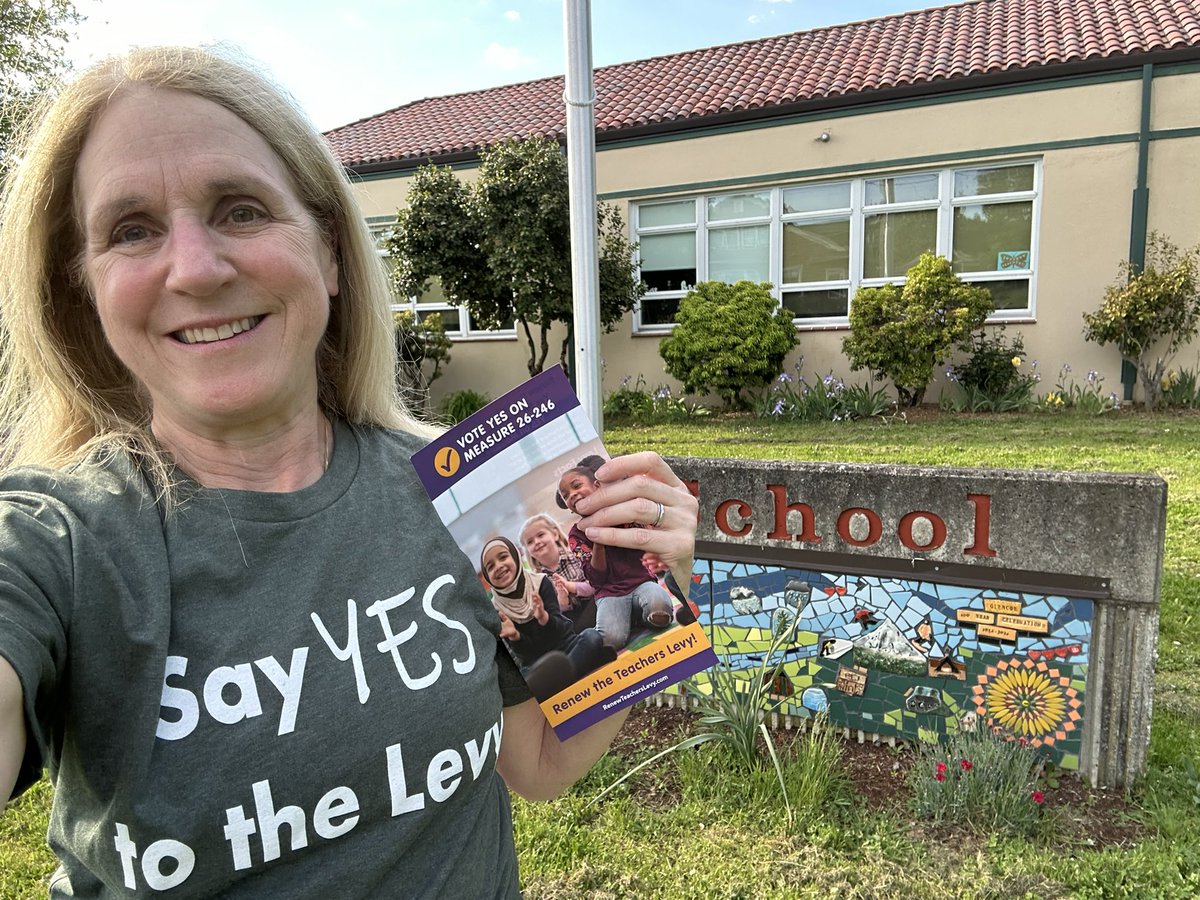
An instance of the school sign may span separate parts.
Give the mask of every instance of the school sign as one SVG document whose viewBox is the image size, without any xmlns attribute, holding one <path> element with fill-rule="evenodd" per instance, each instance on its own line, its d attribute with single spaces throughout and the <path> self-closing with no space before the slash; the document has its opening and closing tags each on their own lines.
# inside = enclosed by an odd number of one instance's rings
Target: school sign
<svg viewBox="0 0 1200 900">
<path fill-rule="evenodd" d="M 772 688 L 785 715 L 803 719 L 823 710 L 833 723 L 863 738 L 933 740 L 965 730 L 994 728 L 1043 750 L 1056 764 L 1077 770 L 1096 785 L 1127 786 L 1143 771 L 1148 750 L 1165 526 L 1166 484 L 1155 476 L 676 458 L 669 461 L 700 500 L 700 516 L 693 593 L 716 650 L 736 667 L 752 667 L 781 627 L 790 629 L 783 669 Z M 693 686 L 705 690 L 705 674 Z"/>
</svg>

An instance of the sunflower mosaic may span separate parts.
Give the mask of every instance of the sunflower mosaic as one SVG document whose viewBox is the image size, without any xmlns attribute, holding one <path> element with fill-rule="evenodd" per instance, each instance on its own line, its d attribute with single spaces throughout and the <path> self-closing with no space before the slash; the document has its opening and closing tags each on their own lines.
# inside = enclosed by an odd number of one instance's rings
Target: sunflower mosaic
<svg viewBox="0 0 1200 900">
<path fill-rule="evenodd" d="M 1082 701 L 1070 678 L 1044 661 L 1025 658 L 1008 658 L 987 666 L 985 674 L 978 675 L 972 693 L 977 712 L 988 724 L 1035 746 L 1050 746 L 1067 739 L 1068 733 L 1074 731 L 1081 718 Z"/>
</svg>

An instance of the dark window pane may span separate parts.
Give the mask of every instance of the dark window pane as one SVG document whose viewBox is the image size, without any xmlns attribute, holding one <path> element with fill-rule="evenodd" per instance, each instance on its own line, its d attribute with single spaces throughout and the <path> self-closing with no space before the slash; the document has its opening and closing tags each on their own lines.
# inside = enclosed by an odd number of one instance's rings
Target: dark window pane
<svg viewBox="0 0 1200 900">
<path fill-rule="evenodd" d="M 689 269 L 668 269 L 653 271 L 641 270 L 641 278 L 646 283 L 648 292 L 687 290 L 694 286 L 696 282 L 696 271 L 694 267 Z"/>
<path fill-rule="evenodd" d="M 850 224 L 847 218 L 828 220 L 808 221 L 801 223 L 785 223 L 783 231 L 783 283 L 837 281 L 849 279 L 849 256 Z"/>
<path fill-rule="evenodd" d="M 915 211 L 869 215 L 865 219 L 864 278 L 904 277 L 909 269 L 917 263 L 921 254 L 934 251 L 936 244 L 937 210 L 919 210 Z"/>
<path fill-rule="evenodd" d="M 829 317 L 844 317 L 848 314 L 847 291 L 843 289 L 823 290 L 787 293 L 783 294 L 783 306 L 790 311 L 794 319 Z"/>
<path fill-rule="evenodd" d="M 459 313 L 457 309 L 450 309 L 426 311 L 418 307 L 417 312 L 421 317 L 423 322 L 432 319 L 440 319 L 444 330 L 448 334 L 459 334 L 461 326 Z"/>
<path fill-rule="evenodd" d="M 1012 203 L 974 204 L 954 208 L 953 253 L 952 257 L 954 272 L 1002 271 L 1008 269 L 1031 269 L 1030 253 L 1032 226 L 1032 202 L 1018 202 Z"/>
<path fill-rule="evenodd" d="M 642 325 L 657 325 L 674 323 L 679 306 L 680 298 L 656 298 L 648 293 L 640 300 L 641 318 Z"/>
<path fill-rule="evenodd" d="M 976 282 L 980 286 L 985 287 L 991 292 L 993 301 L 997 310 L 1023 310 L 1029 307 L 1029 282 L 1025 279 L 1020 280 Z"/>
</svg>

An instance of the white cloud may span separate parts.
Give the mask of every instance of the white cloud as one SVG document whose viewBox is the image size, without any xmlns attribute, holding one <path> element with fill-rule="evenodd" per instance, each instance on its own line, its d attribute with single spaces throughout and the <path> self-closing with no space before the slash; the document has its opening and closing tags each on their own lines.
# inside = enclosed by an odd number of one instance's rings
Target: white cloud
<svg viewBox="0 0 1200 900">
<path fill-rule="evenodd" d="M 762 17 L 756 14 L 752 14 L 747 18 L 747 22 L 752 25 L 756 25 L 762 21 Z"/>
<path fill-rule="evenodd" d="M 520 20 L 520 13 L 516 10 L 507 10 L 504 14 L 504 18 L 509 21 L 516 22 Z"/>
<path fill-rule="evenodd" d="M 483 56 L 484 62 L 487 66 L 505 71 L 513 71 L 530 66 L 536 63 L 536 59 L 525 54 L 517 47 L 506 47 L 494 41 L 485 48 Z"/>
<path fill-rule="evenodd" d="M 791 3 L 793 0 L 766 0 L 764 1 L 770 4 L 785 3 Z"/>
</svg>

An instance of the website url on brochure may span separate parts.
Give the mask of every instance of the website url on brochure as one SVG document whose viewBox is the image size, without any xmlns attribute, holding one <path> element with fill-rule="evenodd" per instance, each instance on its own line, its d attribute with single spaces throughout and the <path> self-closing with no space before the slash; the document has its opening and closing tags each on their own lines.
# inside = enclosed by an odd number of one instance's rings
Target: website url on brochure
<svg viewBox="0 0 1200 900">
<path fill-rule="evenodd" d="M 658 678 L 645 683 L 631 690 L 621 694 L 609 701 L 602 703 L 602 710 L 607 710 L 643 693 L 667 681 L 668 677 L 664 675 Z"/>
</svg>

